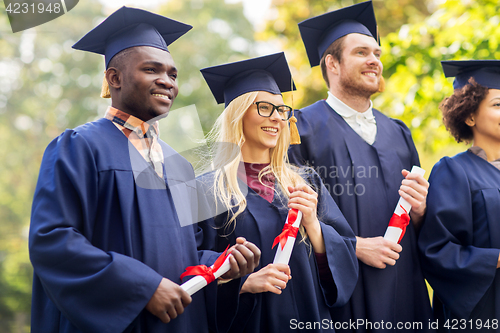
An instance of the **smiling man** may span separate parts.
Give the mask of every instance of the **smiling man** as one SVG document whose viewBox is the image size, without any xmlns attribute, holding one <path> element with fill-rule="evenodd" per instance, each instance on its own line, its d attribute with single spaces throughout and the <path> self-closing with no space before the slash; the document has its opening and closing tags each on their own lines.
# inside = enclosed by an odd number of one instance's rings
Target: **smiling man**
<svg viewBox="0 0 500 333">
<path fill-rule="evenodd" d="M 378 41 L 377 25 L 371 0 L 305 20 L 298 25 L 312 67 L 320 65 L 328 90 L 328 97 L 296 112 L 297 122 L 302 144 L 291 147 L 289 153 L 290 161 L 299 165 L 307 164 L 314 168 L 325 181 L 326 185 L 357 237 L 356 254 L 361 268 L 357 285 L 349 303 L 341 308 L 332 309 L 332 316 L 342 331 L 371 332 L 398 331 L 402 328 L 412 327 L 406 331 L 425 331 L 431 314 L 429 298 L 416 251 L 417 231 L 425 213 L 428 184 L 424 177 L 407 172 L 414 165 L 419 165 L 419 159 L 409 130 L 403 122 L 389 118 L 372 108 L 371 96 L 378 91 L 381 84 L 383 66 L 380 60 L 381 50 Z M 412 205 L 410 224 L 400 245 L 382 238 L 398 201 L 400 195 Z M 358 325 L 348 325 L 354 321 Z"/>
<path fill-rule="evenodd" d="M 196 227 L 198 207 L 196 188 L 189 185 L 195 178 L 190 164 L 159 139 L 157 119 L 167 115 L 178 92 L 176 66 L 167 46 L 189 30 L 191 26 L 142 10 L 122 7 L 75 44 L 74 48 L 106 55 L 106 80 L 111 97 L 111 105 L 102 119 L 66 131 L 51 142 L 45 152 L 33 201 L 29 243 L 34 273 L 32 307 L 32 332 L 209 332 L 206 303 L 215 298 L 204 296 L 216 293 L 216 282 L 191 297 L 180 286 L 180 276 L 188 266 L 211 265 L 219 255 L 214 252 L 197 250 L 203 239 L 202 232 Z M 232 248 L 231 269 L 223 278 L 235 278 L 250 273 L 259 262 L 260 252 L 255 246 L 241 238 Z M 239 292 L 238 283 L 234 283 L 234 298 L 236 302 Z"/>
</svg>

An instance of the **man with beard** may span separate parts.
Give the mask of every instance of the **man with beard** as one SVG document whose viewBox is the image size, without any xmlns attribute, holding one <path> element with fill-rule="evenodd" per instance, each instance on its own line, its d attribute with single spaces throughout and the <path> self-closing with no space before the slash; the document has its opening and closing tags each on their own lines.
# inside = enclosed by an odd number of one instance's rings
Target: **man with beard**
<svg viewBox="0 0 500 333">
<path fill-rule="evenodd" d="M 360 265 L 359 279 L 350 302 L 341 308 L 332 309 L 332 317 L 336 322 L 347 323 L 359 320 L 357 325 L 342 325 L 347 331 L 366 332 L 399 330 L 398 323 L 407 323 L 412 327 L 409 331 L 421 331 L 427 328 L 431 312 L 428 294 L 416 252 L 417 233 L 426 209 L 426 197 L 429 184 L 422 176 L 408 172 L 413 165 L 419 165 L 419 159 L 409 130 L 402 121 L 391 119 L 372 108 L 371 96 L 379 91 L 383 66 L 380 60 L 381 50 L 378 41 L 377 27 L 372 2 L 368 1 L 305 20 L 299 26 L 311 66 L 321 65 L 322 73 L 328 88 L 328 98 L 317 102 L 296 112 L 298 129 L 301 136 L 301 145 L 291 146 L 289 152 L 290 162 L 302 165 L 306 164 L 314 168 L 324 180 L 327 187 L 357 236 L 356 254 Z M 400 245 L 383 238 L 384 234 L 400 196 L 411 204 L 410 223 Z"/>
<path fill-rule="evenodd" d="M 111 104 L 103 118 L 66 131 L 51 142 L 45 152 L 34 197 L 29 240 L 30 256 L 34 269 L 31 332 L 208 332 L 208 309 L 215 309 L 215 296 L 217 284 L 213 283 L 192 296 L 182 289 L 180 276 L 188 266 L 211 265 L 220 254 L 196 249 L 203 241 L 202 232 L 196 226 L 204 198 L 197 195 L 193 170 L 190 164 L 158 138 L 157 120 L 168 113 L 178 92 L 177 69 L 167 46 L 189 30 L 191 26 L 142 10 L 123 7 L 114 13 L 75 44 L 74 48 L 106 55 L 106 81 L 109 85 Z M 229 279 L 249 274 L 259 262 L 260 250 L 241 237 L 231 249 L 231 270 L 222 277 Z M 238 299 L 240 280 L 236 279 L 226 283 L 225 291 L 234 294 L 234 302 Z"/>
</svg>

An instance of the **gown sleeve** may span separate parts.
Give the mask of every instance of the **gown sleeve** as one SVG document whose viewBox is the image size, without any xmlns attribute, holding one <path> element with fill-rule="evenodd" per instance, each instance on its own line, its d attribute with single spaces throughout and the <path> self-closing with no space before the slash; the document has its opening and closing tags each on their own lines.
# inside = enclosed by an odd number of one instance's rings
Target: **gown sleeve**
<svg viewBox="0 0 500 333">
<path fill-rule="evenodd" d="M 358 261 L 355 253 L 356 241 L 355 235 L 348 223 L 321 180 L 318 174 L 310 169 L 311 175 L 309 180 L 314 189 L 318 194 L 318 204 L 317 211 L 324 239 L 328 264 L 335 286 L 336 292 L 332 292 L 332 286 L 324 286 L 320 280 L 321 285 L 327 306 L 341 306 L 347 303 L 351 296 L 357 282 L 358 276 Z"/>
<path fill-rule="evenodd" d="M 45 292 L 67 319 L 81 331 L 96 332 L 122 332 L 143 309 L 155 291 L 162 278 L 158 273 L 140 261 L 115 252 L 105 252 L 91 244 L 89 240 L 98 205 L 98 174 L 93 152 L 84 138 L 76 132 L 68 130 L 50 144 L 45 152 L 33 201 L 29 242 L 30 257 L 36 275 L 39 279 Z"/>
<path fill-rule="evenodd" d="M 452 313 L 460 318 L 469 318 L 472 311 L 494 281 L 499 253 L 499 249 L 483 248 L 473 246 L 474 219 L 471 192 L 466 172 L 457 162 L 449 158 L 443 158 L 433 169 L 429 179 L 430 187 L 427 199 L 427 211 L 425 220 L 420 233 L 418 244 L 421 255 L 424 274 L 436 294 Z"/>
</svg>

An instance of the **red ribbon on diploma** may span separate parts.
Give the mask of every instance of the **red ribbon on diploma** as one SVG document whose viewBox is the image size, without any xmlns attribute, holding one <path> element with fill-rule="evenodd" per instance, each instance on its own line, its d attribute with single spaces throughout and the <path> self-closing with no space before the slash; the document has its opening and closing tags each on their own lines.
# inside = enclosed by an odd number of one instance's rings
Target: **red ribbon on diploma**
<svg viewBox="0 0 500 333">
<path fill-rule="evenodd" d="M 288 219 L 283 228 L 282 231 L 274 240 L 272 247 L 273 249 L 279 242 L 281 246 L 282 251 L 284 247 L 289 236 L 292 237 L 296 238 L 299 228 L 295 227 L 293 227 L 293 223 L 296 221 L 298 213 L 298 209 L 291 209 L 288 214 Z"/>
<path fill-rule="evenodd" d="M 213 265 L 213 267 L 208 267 L 204 265 L 190 266 L 186 268 L 186 270 L 180 277 L 181 281 L 186 276 L 196 275 L 201 276 L 207 281 L 207 284 L 209 284 L 215 280 L 214 272 L 216 272 L 222 265 L 226 259 L 229 254 L 228 252 L 229 244 L 225 250 L 217 259 Z"/>
<path fill-rule="evenodd" d="M 396 227 L 401 229 L 402 231 L 401 235 L 398 241 L 398 245 L 399 244 L 403 237 L 405 233 L 406 229 L 410 222 L 410 217 L 405 209 L 400 205 L 401 208 L 403 209 L 404 213 L 400 215 L 398 215 L 394 213 L 389 222 L 389 226 L 392 227 Z"/>
</svg>

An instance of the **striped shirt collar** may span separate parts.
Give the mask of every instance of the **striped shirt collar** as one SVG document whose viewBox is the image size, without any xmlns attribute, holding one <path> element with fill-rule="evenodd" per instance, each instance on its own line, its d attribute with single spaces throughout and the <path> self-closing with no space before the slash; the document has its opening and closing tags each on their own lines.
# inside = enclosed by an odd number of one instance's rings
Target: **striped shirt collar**
<svg viewBox="0 0 500 333">
<path fill-rule="evenodd" d="M 109 106 L 105 114 L 105 118 L 110 120 L 137 134 L 139 138 L 147 137 L 148 130 L 154 136 L 158 138 L 159 136 L 159 131 L 158 120 L 151 124 L 147 123 L 136 117 L 124 112 L 110 106 Z M 128 134 L 124 132 L 128 138 Z"/>
<path fill-rule="evenodd" d="M 161 178 L 163 178 L 163 160 L 164 158 L 163 151 L 159 142 L 159 129 L 158 120 L 151 124 L 143 121 L 131 115 L 110 106 L 108 108 L 104 117 L 109 120 L 127 137 L 129 141 L 141 155 L 154 169 L 157 175 Z"/>
</svg>

